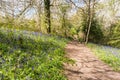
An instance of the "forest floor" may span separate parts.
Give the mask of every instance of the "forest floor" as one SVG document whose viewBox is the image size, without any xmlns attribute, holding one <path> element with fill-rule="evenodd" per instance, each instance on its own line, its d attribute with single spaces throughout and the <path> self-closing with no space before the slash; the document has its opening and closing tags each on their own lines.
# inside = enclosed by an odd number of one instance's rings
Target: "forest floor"
<svg viewBox="0 0 120 80">
<path fill-rule="evenodd" d="M 118 72 L 113 71 L 111 67 L 110 67 L 106 64 L 98 59 L 92 52 L 89 48 L 84 45 L 74 41 L 69 43 L 68 43 L 65 49 L 67 53 L 67 54 L 65 55 L 71 59 L 75 60 L 75 64 L 71 65 L 71 64 L 64 63 L 66 64 L 64 64 L 65 74 L 68 79 L 69 80 L 120 80 L 120 73 Z"/>
</svg>

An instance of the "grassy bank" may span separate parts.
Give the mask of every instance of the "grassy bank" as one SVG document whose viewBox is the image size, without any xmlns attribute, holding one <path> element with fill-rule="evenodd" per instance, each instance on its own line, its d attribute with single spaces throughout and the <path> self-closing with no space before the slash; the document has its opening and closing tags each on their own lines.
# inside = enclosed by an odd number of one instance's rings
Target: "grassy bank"
<svg viewBox="0 0 120 80">
<path fill-rule="evenodd" d="M 63 72 L 62 63 L 67 60 L 66 59 L 64 56 L 65 55 L 64 48 L 67 41 L 65 39 L 57 37 L 51 36 L 42 36 L 42 35 L 38 33 L 34 33 L 17 31 L 6 30 L 0 29 L 0 80 L 66 80 L 65 75 L 64 77 Z"/>
<path fill-rule="evenodd" d="M 114 48 L 108 46 L 104 46 L 90 43 L 89 42 L 88 47 L 92 49 L 92 50 L 95 54 L 96 55 L 103 61 L 113 68 L 115 71 L 120 71 L 120 49 Z"/>
</svg>

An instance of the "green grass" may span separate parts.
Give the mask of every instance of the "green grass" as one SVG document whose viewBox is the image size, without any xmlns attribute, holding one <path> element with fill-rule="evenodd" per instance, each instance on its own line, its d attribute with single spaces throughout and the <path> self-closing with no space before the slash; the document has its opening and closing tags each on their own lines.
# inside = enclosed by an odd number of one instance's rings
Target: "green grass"
<svg viewBox="0 0 120 80">
<path fill-rule="evenodd" d="M 89 43 L 88 45 L 89 49 L 90 47 L 93 52 L 93 54 L 94 52 L 96 56 L 99 56 L 97 57 L 106 63 L 114 69 L 112 70 L 119 71 L 120 71 L 120 57 L 115 55 L 115 54 L 110 53 L 112 52 L 108 52 L 110 51 L 106 49 L 102 49 L 105 48 L 103 46 L 99 46 L 95 44 Z M 111 49 L 111 48 L 110 47 L 110 49 Z M 119 55 L 119 54 L 118 53 L 118 55 Z"/>
<path fill-rule="evenodd" d="M 12 32 L 5 30 L 6 31 L 0 30 L 0 80 L 66 80 L 66 78 L 63 74 L 63 62 L 68 61 L 70 61 L 63 56 L 65 55 L 64 48 L 66 44 L 67 40 L 63 39 L 64 38 L 59 38 L 52 36 L 51 37 L 47 36 L 40 36 L 30 35 L 26 35 L 21 32 L 17 31 L 18 32 Z"/>
</svg>

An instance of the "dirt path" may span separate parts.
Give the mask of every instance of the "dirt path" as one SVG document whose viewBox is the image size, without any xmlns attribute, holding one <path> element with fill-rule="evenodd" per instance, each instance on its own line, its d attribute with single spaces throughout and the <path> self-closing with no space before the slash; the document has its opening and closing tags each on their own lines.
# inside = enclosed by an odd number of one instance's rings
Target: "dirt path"
<svg viewBox="0 0 120 80">
<path fill-rule="evenodd" d="M 64 64 L 65 72 L 66 77 L 67 75 L 68 80 L 120 80 L 120 73 L 116 72 L 115 72 L 107 65 L 98 59 L 97 58 L 90 50 L 90 49 L 81 44 L 79 44 L 76 42 L 70 42 L 66 47 L 67 57 L 68 57 L 76 61 L 77 62 L 73 65 L 69 64 Z"/>
</svg>

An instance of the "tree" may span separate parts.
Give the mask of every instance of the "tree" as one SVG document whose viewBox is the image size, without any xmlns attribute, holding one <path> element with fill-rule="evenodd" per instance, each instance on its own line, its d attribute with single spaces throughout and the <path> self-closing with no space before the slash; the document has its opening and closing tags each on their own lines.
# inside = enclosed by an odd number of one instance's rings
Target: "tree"
<svg viewBox="0 0 120 80">
<path fill-rule="evenodd" d="M 36 26 L 38 30 L 42 31 L 41 27 L 41 23 L 42 21 L 41 20 L 42 16 L 41 18 L 42 12 L 42 3 L 43 5 L 42 1 L 38 0 L 36 0 L 35 3 L 36 14 L 37 16 L 36 15 L 37 19 L 36 22 Z"/>
<path fill-rule="evenodd" d="M 61 5 L 60 8 L 62 14 L 61 18 L 62 17 L 61 21 L 62 23 L 62 29 L 64 30 L 64 34 L 67 38 L 67 27 L 66 29 L 67 25 L 67 18 L 66 14 L 67 16 L 67 11 L 69 7 L 69 5 Z"/>
<path fill-rule="evenodd" d="M 50 9 L 50 0 L 44 0 L 44 6 L 45 18 L 45 26 L 47 29 L 47 33 L 51 33 L 51 25 L 50 12 L 51 14 Z"/>
<path fill-rule="evenodd" d="M 75 1 L 69 0 L 71 3 L 75 5 L 75 8 L 76 6 L 79 10 L 80 8 L 84 15 L 85 14 L 86 14 L 85 18 L 86 16 L 86 26 L 85 39 L 85 44 L 87 44 L 89 40 L 89 36 L 92 22 L 93 19 L 95 14 L 95 5 L 97 2 L 97 0 L 78 0 L 74 2 Z M 76 2 L 80 4 L 82 6 L 77 6 L 76 3 Z"/>
<path fill-rule="evenodd" d="M 85 25 L 88 26 L 86 37 L 85 42 L 86 45 L 88 43 L 89 37 L 91 26 L 92 21 L 94 16 L 94 9 L 96 1 L 95 0 L 91 1 L 93 0 L 89 0 L 87 6 L 88 4 L 88 17 L 87 18 L 88 24 Z M 92 4 L 92 5 L 91 6 L 91 4 Z"/>
</svg>

